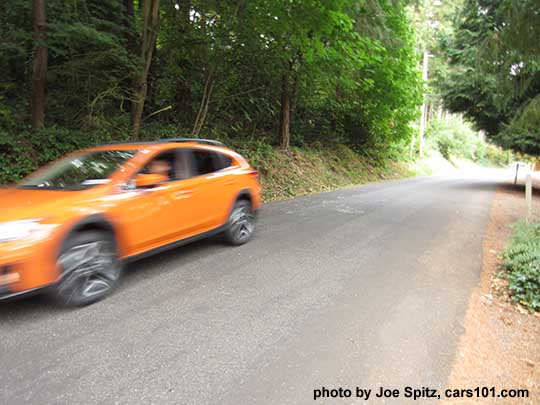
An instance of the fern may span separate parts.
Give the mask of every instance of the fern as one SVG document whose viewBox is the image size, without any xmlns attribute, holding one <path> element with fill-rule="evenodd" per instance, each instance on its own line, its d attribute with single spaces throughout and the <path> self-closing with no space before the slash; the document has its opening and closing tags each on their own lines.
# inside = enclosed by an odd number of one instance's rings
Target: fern
<svg viewBox="0 0 540 405">
<path fill-rule="evenodd" d="M 513 227 L 513 233 L 510 239 L 510 244 L 503 252 L 502 257 L 504 261 L 501 267 L 506 271 L 502 274 L 509 282 L 508 287 L 513 300 L 529 308 L 530 312 L 540 311 L 540 223 L 534 222 L 528 224 L 524 222 L 518 222 Z"/>
</svg>

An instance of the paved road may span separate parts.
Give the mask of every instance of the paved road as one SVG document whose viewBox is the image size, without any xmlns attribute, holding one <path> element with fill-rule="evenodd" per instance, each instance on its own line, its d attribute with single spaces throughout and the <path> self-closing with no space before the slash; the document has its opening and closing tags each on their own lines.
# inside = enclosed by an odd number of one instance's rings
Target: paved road
<svg viewBox="0 0 540 405">
<path fill-rule="evenodd" d="M 58 310 L 39 297 L 0 305 L 0 403 L 70 403 L 248 404 L 253 403 L 286 404 L 313 403 L 313 389 L 324 387 L 402 388 L 407 385 L 441 387 L 448 376 L 471 290 L 478 283 L 481 266 L 481 242 L 495 188 L 502 172 L 487 172 L 470 177 L 434 177 L 362 186 L 266 205 L 261 214 L 257 236 L 250 244 L 234 249 L 215 240 L 205 241 L 130 265 L 122 286 L 114 296 L 98 304 L 78 310 Z"/>
</svg>

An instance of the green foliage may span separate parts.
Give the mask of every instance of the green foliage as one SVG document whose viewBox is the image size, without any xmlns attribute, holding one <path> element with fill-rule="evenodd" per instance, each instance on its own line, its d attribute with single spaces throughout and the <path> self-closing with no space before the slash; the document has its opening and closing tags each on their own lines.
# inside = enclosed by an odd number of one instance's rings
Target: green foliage
<svg viewBox="0 0 540 405">
<path fill-rule="evenodd" d="M 72 151 L 93 146 L 97 144 L 107 143 L 124 140 L 120 137 L 113 137 L 109 131 L 97 130 L 91 131 L 71 130 L 60 127 L 49 127 L 37 133 L 26 131 L 21 132 L 15 135 L 0 128 L 0 184 L 10 183 L 19 180 L 39 167 Z"/>
<path fill-rule="evenodd" d="M 430 121 L 426 133 L 426 138 L 428 146 L 439 151 L 447 160 L 453 156 L 459 158 L 463 158 L 475 161 L 479 158 L 480 149 L 482 149 L 482 143 L 477 134 L 464 122 L 458 118 L 453 117 L 448 120 L 441 120 L 435 119 Z"/>
<path fill-rule="evenodd" d="M 310 193 L 326 191 L 347 186 L 385 179 L 399 178 L 409 175 L 406 165 L 387 162 L 385 164 L 352 150 L 349 146 L 341 144 L 333 144 L 329 145 L 318 143 L 309 147 L 292 147 L 290 152 L 285 152 L 264 142 L 252 142 L 244 145 L 242 152 L 259 171 L 263 190 L 263 196 L 266 201 L 289 198 Z"/>
<path fill-rule="evenodd" d="M 453 36 L 446 38 L 441 45 L 444 53 L 448 59 L 450 68 L 445 77 L 441 77 L 437 84 L 442 94 L 445 106 L 451 111 L 462 113 L 479 127 L 487 131 L 488 135 L 495 135 L 500 129 L 501 124 L 509 118 L 505 107 L 500 105 L 497 76 L 495 73 L 481 70 L 482 58 L 481 54 L 486 39 L 492 32 L 496 20 L 495 3 L 488 4 L 482 0 L 467 0 L 462 8 L 455 17 L 455 31 Z M 485 8 L 485 14 L 478 11 L 483 7 Z"/>
<path fill-rule="evenodd" d="M 129 55 L 126 45 L 126 33 L 124 23 L 124 8 L 120 0 L 75 0 L 68 2 L 57 0 L 46 0 L 48 63 L 46 105 L 46 123 L 50 126 L 61 126 L 67 128 L 102 128 L 124 113 L 122 106 L 129 97 L 129 80 L 136 66 L 136 59 Z M 34 45 L 31 30 L 31 1 L 13 1 L 0 3 L 0 73 L 0 100 L 4 106 L 0 114 L 5 120 L 0 121 L 0 127 L 16 132 L 25 129 L 24 123 L 28 121 L 28 99 L 30 94 L 32 59 Z"/>
<path fill-rule="evenodd" d="M 275 144 L 279 125 L 283 76 L 288 77 L 290 87 L 291 119 L 291 145 L 300 147 L 318 142 L 327 145 L 343 142 L 369 155 L 389 157 L 401 153 L 412 137 L 410 123 L 417 118 L 421 93 L 414 34 L 405 11 L 405 0 L 252 0 L 248 1 L 186 0 L 160 3 L 160 24 L 156 48 L 148 77 L 148 89 L 143 116 L 141 140 L 192 133 L 197 118 L 202 121 L 202 135 L 227 139 L 228 143 L 244 150 L 264 150 L 263 143 Z M 12 0 L 0 3 L 0 127 L 3 151 L 0 183 L 15 180 L 36 166 L 74 148 L 109 139 L 128 140 L 130 131 L 130 103 L 133 98 L 133 79 L 140 67 L 137 46 L 140 21 L 138 2 L 134 0 L 135 16 L 127 15 L 128 0 L 46 0 L 48 64 L 45 106 L 45 131 L 35 134 L 28 131 L 33 51 L 35 47 L 31 30 L 31 1 Z"/>
<path fill-rule="evenodd" d="M 474 160 L 478 136 L 463 121 L 457 118 L 452 118 L 449 120 L 444 120 L 434 119 L 429 122 L 426 132 L 426 143 L 429 149 L 434 149 L 439 151 L 446 159 L 450 159 L 452 156 Z"/>
<path fill-rule="evenodd" d="M 503 150 L 499 147 L 495 145 L 489 143 L 485 143 L 483 149 L 483 154 L 479 156 L 480 160 L 478 161 L 481 163 L 502 167 L 508 165 L 516 156 L 509 150 Z"/>
<path fill-rule="evenodd" d="M 478 132 L 474 130 L 469 123 L 458 117 L 452 116 L 446 119 L 433 119 L 429 122 L 426 133 L 426 144 L 428 151 L 430 149 L 439 151 L 443 157 L 449 160 L 453 157 L 461 159 L 465 159 L 482 164 L 498 166 L 502 166 L 508 163 L 508 152 L 505 152 L 496 146 L 485 142 L 480 139 Z"/>
<path fill-rule="evenodd" d="M 484 59 L 483 70 L 498 73 L 498 82 L 501 87 L 502 98 L 507 101 L 517 98 L 525 102 L 539 93 L 540 89 L 540 42 L 532 39 L 540 37 L 540 16 L 538 0 L 500 0 L 495 3 L 493 23 L 493 29 L 494 33 L 486 38 L 481 54 Z"/>
<path fill-rule="evenodd" d="M 540 95 L 523 104 L 509 123 L 503 126 L 503 129 L 496 137 L 497 142 L 503 146 L 510 147 L 521 153 L 540 155 Z"/>
<path fill-rule="evenodd" d="M 534 130 L 538 127 L 538 104 L 534 101 L 540 93 L 540 55 L 539 42 L 531 39 L 539 36 L 540 16 L 536 0 L 466 0 L 459 13 L 455 17 L 454 34 L 440 39 L 440 46 L 449 63 L 446 74 L 440 77 L 436 84 L 443 97 L 445 106 L 452 111 L 462 113 L 479 128 L 486 130 L 487 135 L 500 145 L 521 152 L 532 154 L 540 154 L 540 134 Z"/>
<path fill-rule="evenodd" d="M 502 255 L 504 262 L 502 266 L 504 271 L 502 274 L 509 282 L 508 288 L 511 296 L 514 301 L 527 307 L 531 312 L 540 311 L 540 223 L 536 222 L 529 223 L 523 222 L 518 222 L 513 227 L 513 232 L 509 245 Z"/>
</svg>

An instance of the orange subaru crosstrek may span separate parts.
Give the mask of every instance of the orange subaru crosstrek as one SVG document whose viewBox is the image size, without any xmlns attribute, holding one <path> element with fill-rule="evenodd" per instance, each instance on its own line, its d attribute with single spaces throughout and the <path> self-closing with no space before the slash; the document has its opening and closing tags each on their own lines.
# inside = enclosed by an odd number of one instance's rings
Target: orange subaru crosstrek
<svg viewBox="0 0 540 405">
<path fill-rule="evenodd" d="M 257 210 L 261 207 L 260 187 L 257 173 L 241 155 L 215 141 L 198 139 L 180 138 L 153 142 L 104 145 L 74 153 L 34 173 L 13 188 L 0 189 L 0 300 L 36 291 L 48 291 L 60 302 L 69 305 L 83 305 L 92 303 L 108 295 L 117 286 L 124 262 L 219 233 L 231 244 L 239 245 L 248 241 L 253 234 Z"/>
</svg>

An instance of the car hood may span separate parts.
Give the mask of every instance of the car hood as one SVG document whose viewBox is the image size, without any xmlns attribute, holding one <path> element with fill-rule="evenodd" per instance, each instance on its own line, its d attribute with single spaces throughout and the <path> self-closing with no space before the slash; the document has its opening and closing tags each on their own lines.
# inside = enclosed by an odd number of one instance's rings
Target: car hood
<svg viewBox="0 0 540 405">
<path fill-rule="evenodd" d="M 80 199 L 79 192 L 66 191 L 46 190 L 41 189 L 37 190 L 10 188 L 6 189 L 0 189 L 0 222 L 34 218 L 42 218 L 54 215 L 54 207 L 59 204 L 65 207 L 71 205 L 69 200 L 75 200 Z"/>
</svg>

